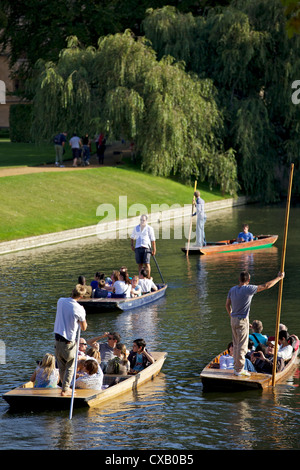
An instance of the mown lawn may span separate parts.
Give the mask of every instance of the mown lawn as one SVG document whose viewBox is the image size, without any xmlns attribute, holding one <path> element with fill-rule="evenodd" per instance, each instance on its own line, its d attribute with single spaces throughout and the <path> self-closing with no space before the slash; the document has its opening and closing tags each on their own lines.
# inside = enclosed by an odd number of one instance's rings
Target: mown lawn
<svg viewBox="0 0 300 470">
<path fill-rule="evenodd" d="M 50 163 L 53 163 L 55 159 L 54 154 L 54 148 L 52 144 L 37 145 L 28 143 L 13 143 L 6 139 L 0 139 L 0 168 L 14 167 L 19 166 L 31 166 Z M 71 154 L 70 149 L 67 148 L 65 158 L 71 158 Z"/>
<path fill-rule="evenodd" d="M 134 204 L 144 204 L 150 213 L 152 204 L 165 204 L 171 207 L 174 204 L 192 204 L 193 187 L 184 185 L 171 179 L 156 177 L 126 165 L 119 167 L 106 167 L 78 170 L 59 173 L 52 172 L 0 177 L 0 197 L 2 202 L 0 210 L 0 240 L 4 241 L 65 230 L 97 224 L 103 217 L 97 216 L 97 208 L 102 204 L 111 204 L 115 209 L 117 219 L 119 216 L 119 197 L 123 197 L 122 201 L 128 209 Z M 10 154 L 4 158 L 3 141 L 0 145 L 0 167 L 4 161 L 10 161 L 12 166 L 20 165 L 26 151 L 27 165 L 41 163 L 41 155 L 32 144 L 12 144 L 8 149 Z M 206 202 L 222 199 L 224 196 L 218 191 L 210 192 L 207 186 L 198 185 L 202 196 Z M 44 153 L 53 159 L 53 145 Z M 107 219 L 107 214 L 102 211 L 102 215 Z M 126 217 L 123 211 L 120 218 Z M 18 147 L 18 151 L 10 152 Z"/>
</svg>

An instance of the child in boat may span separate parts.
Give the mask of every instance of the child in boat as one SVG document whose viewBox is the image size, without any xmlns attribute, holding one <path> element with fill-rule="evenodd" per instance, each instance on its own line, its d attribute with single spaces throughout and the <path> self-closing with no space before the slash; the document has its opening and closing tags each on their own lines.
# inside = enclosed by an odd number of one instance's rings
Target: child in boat
<svg viewBox="0 0 300 470">
<path fill-rule="evenodd" d="M 100 279 L 98 283 L 98 287 L 93 291 L 93 298 L 106 298 L 108 295 L 108 291 L 105 287 L 105 283 L 106 284 L 104 279 Z"/>
<path fill-rule="evenodd" d="M 260 343 L 266 345 L 268 340 L 268 336 L 262 334 L 263 329 L 263 325 L 261 321 L 257 320 L 254 320 L 250 326 L 251 330 L 252 328 L 253 333 L 249 335 L 249 339 L 253 341 L 254 343 L 255 349 Z"/>
<path fill-rule="evenodd" d="M 131 297 L 135 297 L 143 295 L 142 294 L 142 290 L 140 285 L 139 284 L 139 277 L 136 275 L 135 274 L 132 278 L 131 286 L 132 284 L 131 291 Z"/>
<path fill-rule="evenodd" d="M 145 340 L 140 338 L 141 339 L 136 339 L 133 343 L 133 347 L 129 354 L 128 359 L 130 363 L 130 369 L 129 374 L 136 374 L 147 367 L 151 364 L 154 363 L 154 359 L 151 355 L 146 349 L 146 344 Z"/>
<path fill-rule="evenodd" d="M 92 295 L 92 287 L 86 285 L 86 280 L 84 276 L 80 275 L 78 278 L 78 284 L 79 284 L 83 285 L 86 289 L 86 293 L 84 294 L 83 298 L 90 298 Z"/>
<path fill-rule="evenodd" d="M 116 270 L 114 270 L 110 278 L 106 278 L 105 286 L 106 290 L 111 291 L 112 291 L 115 283 L 116 282 L 119 280 L 120 275 L 120 271 Z"/>
<path fill-rule="evenodd" d="M 221 369 L 234 369 L 233 346 L 233 342 L 230 342 L 227 347 L 228 354 L 225 354 L 221 356 L 219 360 L 220 368 Z M 245 357 L 245 364 L 244 368 L 249 372 L 254 372 L 255 368 L 251 362 L 249 358 Z"/>
<path fill-rule="evenodd" d="M 75 388 L 80 389 L 90 389 L 101 390 L 103 385 L 103 373 L 98 363 L 95 359 L 87 359 L 82 365 L 82 371 L 80 371 L 79 375 L 75 383 Z"/>
<path fill-rule="evenodd" d="M 232 342 L 228 344 L 227 348 L 228 354 L 225 354 L 221 356 L 219 360 L 220 368 L 221 369 L 232 369 L 234 368 L 233 349 L 233 344 Z"/>
<path fill-rule="evenodd" d="M 96 289 L 98 286 L 98 282 L 99 284 L 100 279 L 104 279 L 105 277 L 104 273 L 98 272 L 96 272 L 94 278 L 94 280 L 92 280 L 90 285 L 92 288 L 92 290 Z"/>
<path fill-rule="evenodd" d="M 43 358 L 41 364 L 37 367 L 32 376 L 30 380 L 34 383 L 34 388 L 56 388 L 59 380 L 59 372 L 55 364 L 55 356 L 51 354 L 47 353 Z"/>
<path fill-rule="evenodd" d="M 152 291 L 156 291 L 158 290 L 156 285 L 154 283 L 152 277 L 150 278 L 148 269 L 146 268 L 142 268 L 140 272 L 139 285 L 141 286 L 142 294 L 148 293 Z"/>
<path fill-rule="evenodd" d="M 108 374 L 110 374 L 127 375 L 130 369 L 130 363 L 127 358 L 127 350 L 125 344 L 119 343 L 117 343 L 113 350 L 115 357 L 109 360 L 106 372 Z"/>
</svg>

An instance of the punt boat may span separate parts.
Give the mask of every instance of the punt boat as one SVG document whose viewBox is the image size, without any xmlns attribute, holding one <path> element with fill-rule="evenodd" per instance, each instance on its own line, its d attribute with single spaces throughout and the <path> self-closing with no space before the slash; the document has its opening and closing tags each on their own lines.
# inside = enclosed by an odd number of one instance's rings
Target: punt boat
<svg viewBox="0 0 300 470">
<path fill-rule="evenodd" d="M 213 359 L 202 371 L 200 375 L 204 391 L 220 391 L 229 392 L 247 390 L 262 390 L 272 386 L 272 374 L 254 372 L 250 372 L 250 377 L 244 376 L 235 376 L 232 369 L 219 369 L 219 360 L 222 355 L 228 353 L 228 351 L 224 351 Z M 275 382 L 279 383 L 288 378 L 293 372 L 299 363 L 298 356 L 299 349 L 293 353 L 292 358 L 281 372 L 277 372 L 275 376 Z"/>
<path fill-rule="evenodd" d="M 109 311 L 113 311 L 117 310 L 122 311 L 126 311 L 134 308 L 141 307 L 158 300 L 164 296 L 166 292 L 168 285 L 166 284 L 157 284 L 158 290 L 143 295 L 138 297 L 124 298 L 88 298 L 79 300 L 78 303 L 84 307 L 87 313 L 101 313 Z"/>
<path fill-rule="evenodd" d="M 238 243 L 235 239 L 225 240 L 214 242 L 207 242 L 206 246 L 201 247 L 193 246 L 191 245 L 189 248 L 185 247 L 181 250 L 185 253 L 188 251 L 189 254 L 204 255 L 210 255 L 224 253 L 230 253 L 240 251 L 245 251 L 258 249 L 270 247 L 277 241 L 279 235 L 260 235 L 255 237 L 254 241 Z"/>
<path fill-rule="evenodd" d="M 118 378 L 118 383 L 114 384 L 103 390 L 81 389 L 75 389 L 73 408 L 97 406 L 102 403 L 120 396 L 124 393 L 135 390 L 148 381 L 153 380 L 155 376 L 159 374 L 166 358 L 167 352 L 150 352 L 156 361 L 136 375 L 104 375 L 104 383 L 110 384 L 114 379 Z M 62 397 L 60 394 L 60 388 L 33 388 L 33 382 L 28 382 L 4 394 L 3 397 L 10 406 L 10 408 L 26 411 L 30 411 L 34 409 L 52 410 L 56 409 L 60 410 L 65 409 L 70 409 L 71 401 L 71 397 Z"/>
</svg>

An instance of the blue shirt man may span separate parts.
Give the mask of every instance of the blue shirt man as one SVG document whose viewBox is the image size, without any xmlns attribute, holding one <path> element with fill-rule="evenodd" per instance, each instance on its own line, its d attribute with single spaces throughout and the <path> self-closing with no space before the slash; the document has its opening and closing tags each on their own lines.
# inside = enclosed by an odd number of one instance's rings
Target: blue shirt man
<svg viewBox="0 0 300 470">
<path fill-rule="evenodd" d="M 254 238 L 253 234 L 250 232 L 249 231 L 249 226 L 248 224 L 244 224 L 243 227 L 243 231 L 238 234 L 237 240 L 239 243 L 242 242 L 248 242 L 253 240 Z"/>
</svg>

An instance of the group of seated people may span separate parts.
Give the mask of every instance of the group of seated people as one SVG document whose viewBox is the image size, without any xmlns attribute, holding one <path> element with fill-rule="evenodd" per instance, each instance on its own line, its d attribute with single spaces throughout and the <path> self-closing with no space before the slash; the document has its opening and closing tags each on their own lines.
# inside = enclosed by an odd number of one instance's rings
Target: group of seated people
<svg viewBox="0 0 300 470">
<path fill-rule="evenodd" d="M 96 272 L 94 279 L 88 287 L 84 276 L 79 276 L 78 283 L 84 285 L 86 288 L 86 293 L 85 298 L 130 298 L 137 297 L 150 292 L 158 290 L 158 289 L 154 282 L 152 277 L 150 277 L 149 272 L 147 268 L 142 268 L 139 275 L 129 276 L 127 268 L 123 266 L 118 270 L 114 270 L 110 277 L 105 277 L 105 274 L 100 272 Z"/>
<path fill-rule="evenodd" d="M 147 367 L 155 361 L 151 354 L 147 351 L 144 339 L 140 338 L 133 341 L 132 350 L 128 351 L 125 344 L 121 343 L 121 336 L 117 333 L 104 333 L 103 335 L 87 340 L 81 337 L 79 341 L 79 345 L 75 385 L 75 389 L 91 389 L 100 390 L 105 388 L 118 382 L 118 376 L 134 375 Z M 34 388 L 54 388 L 59 387 L 60 380 L 59 373 L 54 355 L 47 353 L 43 358 L 36 368 L 31 378 L 31 382 L 34 382 Z M 107 336 L 107 342 L 98 344 L 98 340 Z M 104 373 L 106 379 L 104 385 Z"/>
<path fill-rule="evenodd" d="M 251 324 L 252 332 L 249 336 L 248 349 L 245 358 L 245 364 L 244 368 L 249 372 L 258 372 L 271 374 L 273 370 L 273 364 L 275 345 L 275 337 L 270 337 L 262 334 L 263 326 L 261 321 L 255 320 Z M 276 372 L 279 372 L 283 370 L 287 362 L 292 358 L 293 354 L 299 347 L 299 340 L 297 336 L 289 334 L 285 325 L 281 324 L 280 323 L 278 341 L 279 345 L 277 355 Z M 234 369 L 233 352 L 233 343 L 228 343 L 227 354 L 220 356 L 219 363 L 220 369 Z"/>
</svg>

